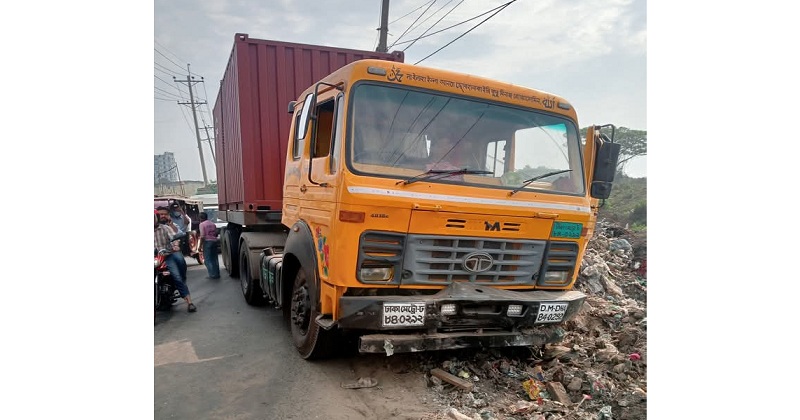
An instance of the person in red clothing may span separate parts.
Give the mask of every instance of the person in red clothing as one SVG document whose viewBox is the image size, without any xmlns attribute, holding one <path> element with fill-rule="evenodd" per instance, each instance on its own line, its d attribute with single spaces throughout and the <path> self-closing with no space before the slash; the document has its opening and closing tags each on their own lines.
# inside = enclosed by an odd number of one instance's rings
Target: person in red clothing
<svg viewBox="0 0 800 420">
<path fill-rule="evenodd" d="M 200 212 L 200 218 L 201 222 L 199 226 L 200 234 L 200 239 L 203 253 L 205 258 L 204 263 L 207 269 L 208 277 L 212 279 L 220 279 L 220 272 L 218 256 L 218 238 L 216 224 L 209 220 L 207 212 Z"/>
</svg>

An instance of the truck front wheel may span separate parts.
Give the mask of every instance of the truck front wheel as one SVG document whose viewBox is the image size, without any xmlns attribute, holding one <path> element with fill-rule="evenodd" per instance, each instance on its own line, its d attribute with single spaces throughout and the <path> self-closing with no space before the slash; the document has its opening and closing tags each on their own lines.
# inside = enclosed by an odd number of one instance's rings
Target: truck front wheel
<svg viewBox="0 0 800 420">
<path fill-rule="evenodd" d="M 314 285 L 309 283 L 305 270 L 301 267 L 298 272 L 294 282 L 291 299 L 288 303 L 292 336 L 295 346 L 302 357 L 309 360 L 323 358 L 330 354 L 332 342 L 332 332 L 322 329 L 315 321 L 317 314 L 315 302 L 311 300 L 310 288 Z"/>
</svg>

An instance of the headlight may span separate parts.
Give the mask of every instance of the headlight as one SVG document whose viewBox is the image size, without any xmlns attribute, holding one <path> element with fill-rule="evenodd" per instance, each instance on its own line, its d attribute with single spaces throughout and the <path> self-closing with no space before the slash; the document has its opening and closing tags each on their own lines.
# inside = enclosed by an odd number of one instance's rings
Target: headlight
<svg viewBox="0 0 800 420">
<path fill-rule="evenodd" d="M 364 268 L 362 267 L 360 271 L 360 279 L 364 281 L 386 281 L 392 279 L 394 274 L 394 267 L 368 268 Z"/>
<path fill-rule="evenodd" d="M 544 279 L 545 283 L 553 282 L 562 283 L 566 282 L 569 272 L 567 271 L 549 271 L 545 273 Z"/>
<path fill-rule="evenodd" d="M 154 268 L 157 268 L 160 264 L 159 265 L 159 260 L 158 258 L 154 258 Z"/>
</svg>

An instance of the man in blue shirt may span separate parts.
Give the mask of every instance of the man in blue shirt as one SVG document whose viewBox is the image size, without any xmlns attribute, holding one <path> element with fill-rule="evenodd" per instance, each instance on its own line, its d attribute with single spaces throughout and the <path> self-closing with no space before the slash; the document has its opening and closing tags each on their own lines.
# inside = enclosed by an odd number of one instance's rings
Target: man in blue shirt
<svg viewBox="0 0 800 420">
<path fill-rule="evenodd" d="M 180 231 L 188 233 L 191 229 L 191 220 L 186 214 L 184 210 L 178 202 L 173 202 L 170 206 L 170 213 L 169 213 L 173 223 L 180 229 Z"/>
</svg>

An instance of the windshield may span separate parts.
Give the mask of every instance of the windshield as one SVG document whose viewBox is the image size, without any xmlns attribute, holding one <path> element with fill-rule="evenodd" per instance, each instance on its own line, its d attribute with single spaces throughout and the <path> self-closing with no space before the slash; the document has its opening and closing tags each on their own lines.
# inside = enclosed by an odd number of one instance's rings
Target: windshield
<svg viewBox="0 0 800 420">
<path fill-rule="evenodd" d="M 218 210 L 215 208 L 204 208 L 204 210 L 207 214 L 208 216 L 208 220 L 215 222 L 219 221 L 218 214 Z"/>
<path fill-rule="evenodd" d="M 427 182 L 457 183 L 520 191 L 535 190 L 573 194 L 585 194 L 579 137 L 575 125 L 563 117 L 440 94 L 367 84 L 356 86 L 353 93 L 348 138 L 349 165 L 357 173 L 408 180 L 428 171 L 452 171 L 452 175 L 446 174 L 423 178 Z"/>
</svg>

